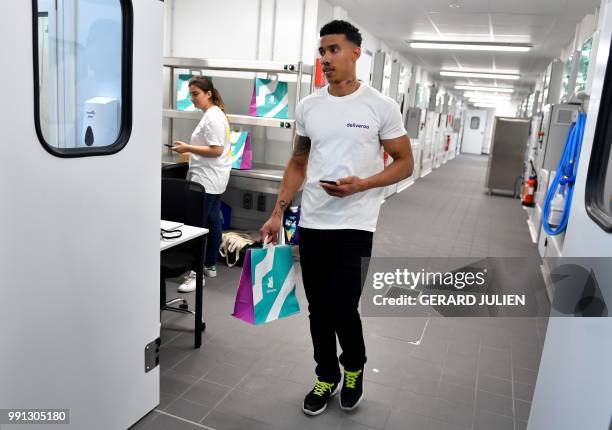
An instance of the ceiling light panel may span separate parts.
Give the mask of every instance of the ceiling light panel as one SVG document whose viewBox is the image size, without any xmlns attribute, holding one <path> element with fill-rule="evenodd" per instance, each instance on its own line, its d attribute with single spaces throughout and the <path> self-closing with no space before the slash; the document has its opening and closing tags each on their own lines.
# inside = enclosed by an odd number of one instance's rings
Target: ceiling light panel
<svg viewBox="0 0 612 430">
<path fill-rule="evenodd" d="M 499 101 L 502 102 L 506 102 L 511 100 L 509 96 L 503 97 L 505 96 L 493 97 L 485 97 L 479 96 L 481 97 L 463 96 L 469 99 L 471 101 L 484 101 L 495 102 Z"/>
<path fill-rule="evenodd" d="M 511 93 L 515 92 L 513 88 L 501 87 L 474 86 L 470 85 L 455 85 L 455 89 L 459 90 L 474 91 L 496 92 L 505 93 Z"/>
<path fill-rule="evenodd" d="M 461 77 L 483 79 L 487 79 L 510 80 L 516 80 L 520 79 L 520 75 L 507 74 L 493 73 L 479 73 L 475 72 L 453 71 L 441 71 L 440 74 L 441 76 L 454 77 Z"/>
<path fill-rule="evenodd" d="M 473 104 L 490 104 L 497 105 L 504 104 L 508 104 L 511 102 L 508 100 L 501 100 L 497 101 L 493 100 L 475 99 L 470 99 L 466 102 Z"/>
<path fill-rule="evenodd" d="M 474 68 L 462 67 L 460 71 L 464 72 L 483 73 L 494 73 L 503 74 L 520 75 L 520 71 L 515 69 L 480 69 Z M 443 70 L 458 71 L 458 70 L 452 68 L 451 66 L 447 68 L 443 68 Z M 481 58 L 483 57 L 478 57 Z"/>
<path fill-rule="evenodd" d="M 488 51 L 499 52 L 503 51 L 512 52 L 526 52 L 530 50 L 532 46 L 528 44 L 505 43 L 487 42 L 469 42 L 447 41 L 414 40 L 413 40 L 407 42 L 410 47 L 417 49 L 455 50 L 478 51 Z"/>
<path fill-rule="evenodd" d="M 509 94 L 505 93 L 495 93 L 477 92 L 473 92 L 467 91 L 465 92 L 464 92 L 463 96 L 467 98 L 481 98 L 500 99 L 509 100 L 513 97 Z"/>
<path fill-rule="evenodd" d="M 475 106 L 478 107 L 491 108 L 495 108 L 499 107 L 499 104 L 483 103 L 471 103 Z"/>
</svg>

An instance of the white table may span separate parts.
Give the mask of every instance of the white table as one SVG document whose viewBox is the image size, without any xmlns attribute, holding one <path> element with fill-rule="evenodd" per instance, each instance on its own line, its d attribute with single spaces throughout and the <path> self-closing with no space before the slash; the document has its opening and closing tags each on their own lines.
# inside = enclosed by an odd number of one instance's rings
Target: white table
<svg viewBox="0 0 612 430">
<path fill-rule="evenodd" d="M 189 241 L 194 239 L 198 237 L 206 235 L 210 231 L 205 228 L 201 228 L 187 225 L 183 225 L 178 228 L 182 233 L 181 237 L 174 239 L 160 239 L 160 252 L 170 248 Z"/>
<path fill-rule="evenodd" d="M 196 303 L 194 333 L 194 347 L 198 349 L 201 345 L 201 333 L 203 329 L 202 316 L 203 282 L 202 283 L 203 271 L 203 254 L 205 235 L 210 231 L 205 228 L 201 228 L 187 225 L 183 225 L 177 229 L 182 232 L 180 237 L 173 239 L 160 239 L 160 253 L 179 245 L 195 240 L 199 241 L 200 245 L 196 247 L 198 250 L 195 256 L 196 266 L 195 264 L 196 280 Z"/>
</svg>

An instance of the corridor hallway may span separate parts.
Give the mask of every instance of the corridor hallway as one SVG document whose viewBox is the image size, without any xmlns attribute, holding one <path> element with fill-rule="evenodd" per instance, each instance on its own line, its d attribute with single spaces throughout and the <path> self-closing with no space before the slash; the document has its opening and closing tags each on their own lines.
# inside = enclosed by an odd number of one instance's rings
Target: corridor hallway
<svg viewBox="0 0 612 430">
<path fill-rule="evenodd" d="M 546 329 L 546 320 L 510 318 L 409 318 L 365 317 L 363 323 L 368 356 L 364 384 L 365 398 L 356 412 L 344 413 L 334 399 L 323 414 L 313 418 L 302 414 L 301 401 L 314 382 L 314 365 L 303 286 L 298 284 L 298 296 L 302 310 L 299 315 L 263 326 L 253 327 L 230 316 L 241 270 L 218 265 L 218 278 L 207 278 L 204 295 L 204 313 L 207 326 L 201 350 L 194 350 L 191 317 L 166 312 L 163 316 L 161 360 L 161 405 L 133 428 L 162 429 L 313 429 L 464 430 L 520 430 L 526 428 Z M 525 212 L 517 199 L 485 195 L 484 191 L 487 157 L 462 155 L 442 166 L 383 204 L 374 243 L 373 257 L 474 257 L 497 256 L 538 258 L 535 245 L 530 241 Z M 176 283 L 168 282 L 168 297 L 176 297 Z"/>
</svg>

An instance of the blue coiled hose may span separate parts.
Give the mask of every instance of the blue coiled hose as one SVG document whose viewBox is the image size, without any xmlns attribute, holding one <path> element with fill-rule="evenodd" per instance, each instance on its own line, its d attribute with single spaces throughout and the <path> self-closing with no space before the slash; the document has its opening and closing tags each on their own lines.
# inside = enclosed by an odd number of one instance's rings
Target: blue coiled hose
<svg viewBox="0 0 612 430">
<path fill-rule="evenodd" d="M 577 120 L 570 128 L 563 152 L 554 178 L 547 193 L 542 216 L 542 224 L 545 232 L 551 236 L 560 234 L 567 228 L 578 164 L 586 121 L 586 114 L 579 111 Z M 558 191 L 565 196 L 565 204 L 562 219 L 558 226 L 552 227 L 548 221 L 551 203 Z"/>
</svg>

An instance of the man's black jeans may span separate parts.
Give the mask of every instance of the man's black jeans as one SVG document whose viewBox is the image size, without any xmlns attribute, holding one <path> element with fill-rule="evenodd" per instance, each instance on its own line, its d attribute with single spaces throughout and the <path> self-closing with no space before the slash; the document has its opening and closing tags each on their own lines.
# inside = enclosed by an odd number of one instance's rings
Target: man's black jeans
<svg viewBox="0 0 612 430">
<path fill-rule="evenodd" d="M 362 257 L 371 257 L 373 232 L 358 230 L 319 230 L 299 227 L 300 260 L 304 286 L 309 305 L 310 328 L 314 349 L 314 358 L 317 364 L 316 371 L 319 380 L 332 383 L 341 381 L 339 362 L 348 370 L 355 371 L 363 368 L 366 361 L 366 355 L 361 322 L 358 306 L 362 289 L 362 270 L 367 271 L 367 262 L 362 268 Z M 336 350 L 336 335 L 342 349 L 339 361 Z"/>
</svg>

